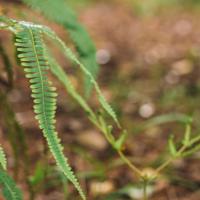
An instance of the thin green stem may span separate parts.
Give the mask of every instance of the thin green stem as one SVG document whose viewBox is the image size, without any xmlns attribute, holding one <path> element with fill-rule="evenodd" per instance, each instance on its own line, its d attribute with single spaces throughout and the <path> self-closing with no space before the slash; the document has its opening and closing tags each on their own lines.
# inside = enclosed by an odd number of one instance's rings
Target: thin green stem
<svg viewBox="0 0 200 200">
<path fill-rule="evenodd" d="M 200 140 L 200 135 L 198 135 L 198 136 L 194 138 L 190 141 L 190 145 L 192 145 Z"/>
<path fill-rule="evenodd" d="M 137 176 L 141 178 L 143 176 L 142 171 L 138 169 L 135 165 L 131 163 L 129 159 L 124 155 L 122 151 L 117 151 L 120 157 L 124 162 L 125 163 L 129 166 L 129 168 L 137 174 Z"/>
<path fill-rule="evenodd" d="M 124 154 L 121 150 L 117 150 L 117 152 L 124 163 L 126 163 L 129 168 L 135 173 L 136 173 L 139 178 L 141 178 L 143 175 L 141 170 L 139 169 L 133 164 L 131 162 Z M 106 131 L 107 130 L 103 128 L 97 121 L 91 120 L 96 127 L 100 129 L 109 143 L 113 146 L 113 142 L 112 141 L 109 137 Z"/>
<path fill-rule="evenodd" d="M 179 156 L 185 151 L 188 146 L 189 145 L 183 145 L 179 150 L 178 149 L 177 156 L 171 157 L 162 164 L 156 169 L 156 174 L 158 174 L 166 167 L 170 164 Z"/>
</svg>

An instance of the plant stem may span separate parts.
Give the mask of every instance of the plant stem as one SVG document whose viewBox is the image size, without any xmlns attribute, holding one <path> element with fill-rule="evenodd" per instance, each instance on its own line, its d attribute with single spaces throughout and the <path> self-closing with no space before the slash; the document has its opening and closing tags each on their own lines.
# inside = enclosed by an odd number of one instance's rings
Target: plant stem
<svg viewBox="0 0 200 200">
<path fill-rule="evenodd" d="M 139 169 L 133 164 L 131 162 L 124 154 L 121 150 L 117 150 L 117 152 L 122 160 L 123 160 L 123 162 L 127 164 L 127 165 L 139 178 L 143 177 L 142 171 Z M 102 132 L 107 140 L 111 145 L 113 147 L 114 147 L 113 144 L 112 140 L 108 137 L 108 135 L 106 131 L 107 130 L 103 128 L 99 122 L 95 120 L 91 120 L 94 125 Z M 115 147 L 114 149 L 116 149 Z"/>
<path fill-rule="evenodd" d="M 143 176 L 142 171 L 138 169 L 135 165 L 131 163 L 129 159 L 124 155 L 122 151 L 117 151 L 120 157 L 124 162 L 125 163 L 128 165 L 131 170 L 135 172 L 138 176 L 138 177 L 142 177 Z"/>
<path fill-rule="evenodd" d="M 162 164 L 156 169 L 156 174 L 160 173 L 163 169 L 175 160 L 179 155 L 183 153 L 188 146 L 189 145 L 184 145 L 178 150 L 177 155 L 178 156 L 171 157 Z"/>
<path fill-rule="evenodd" d="M 190 145 L 191 145 L 199 141 L 200 139 L 200 135 L 191 140 Z"/>
<path fill-rule="evenodd" d="M 147 192 L 147 188 L 148 182 L 149 181 L 145 180 L 143 182 L 143 198 L 144 200 L 148 200 Z"/>
</svg>

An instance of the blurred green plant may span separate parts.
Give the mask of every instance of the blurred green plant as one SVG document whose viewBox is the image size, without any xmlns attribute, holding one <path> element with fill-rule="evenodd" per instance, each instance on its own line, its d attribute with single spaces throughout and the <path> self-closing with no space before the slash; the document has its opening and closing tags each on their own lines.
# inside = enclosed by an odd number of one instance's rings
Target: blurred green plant
<svg viewBox="0 0 200 200">
<path fill-rule="evenodd" d="M 12 178 L 10 177 L 6 171 L 7 167 L 7 163 L 5 154 L 3 149 L 0 145 L 0 185 L 2 186 L 2 190 L 3 196 L 4 196 L 6 200 L 22 200 L 22 195 L 21 191 L 16 185 Z"/>
<path fill-rule="evenodd" d="M 161 9 L 165 8 L 169 8 L 169 9 L 173 7 L 180 8 L 190 7 L 191 8 L 199 8 L 200 2 L 200 1 L 196 0 L 189 0 L 191 1 L 185 0 L 150 0 L 146 1 L 136 0 L 130 0 L 130 3 L 133 5 L 134 11 L 140 15 L 148 16 L 150 15 L 154 15 L 158 11 Z"/>
</svg>

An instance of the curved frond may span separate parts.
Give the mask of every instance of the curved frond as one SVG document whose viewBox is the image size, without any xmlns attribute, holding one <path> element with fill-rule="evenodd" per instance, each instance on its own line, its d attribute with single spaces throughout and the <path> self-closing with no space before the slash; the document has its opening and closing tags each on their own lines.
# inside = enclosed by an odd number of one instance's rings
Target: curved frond
<svg viewBox="0 0 200 200">
<path fill-rule="evenodd" d="M 49 69 L 49 65 L 47 60 L 44 54 L 44 48 L 41 34 L 38 29 L 32 27 L 28 26 L 24 26 L 23 30 L 16 34 L 16 40 L 15 44 L 17 48 L 18 54 L 21 64 L 24 68 L 26 76 L 29 80 L 32 93 L 32 96 L 34 100 L 34 111 L 37 119 L 39 123 L 39 127 L 41 128 L 46 139 L 49 147 L 58 165 L 64 174 L 73 184 L 79 192 L 83 200 L 87 199 L 86 198 L 82 190 L 63 153 L 62 150 L 63 149 L 58 138 L 55 128 L 56 99 L 57 94 L 56 89 L 48 79 L 47 74 L 47 70 Z"/>
</svg>

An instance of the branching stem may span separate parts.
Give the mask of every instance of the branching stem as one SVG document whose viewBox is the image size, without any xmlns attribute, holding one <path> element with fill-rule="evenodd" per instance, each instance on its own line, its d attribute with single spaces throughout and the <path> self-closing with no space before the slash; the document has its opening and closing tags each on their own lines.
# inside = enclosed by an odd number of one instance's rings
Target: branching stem
<svg viewBox="0 0 200 200">
<path fill-rule="evenodd" d="M 143 175 L 142 171 L 131 162 L 124 154 L 121 150 L 117 150 L 117 152 L 122 160 L 123 160 L 123 162 L 127 164 L 127 165 L 138 177 L 139 178 L 143 177 Z M 92 121 L 94 120 L 91 120 L 94 125 L 103 133 L 109 143 L 113 146 L 113 142 L 112 141 L 109 137 L 107 131 L 106 133 L 106 129 L 104 129 L 96 120 Z"/>
<path fill-rule="evenodd" d="M 177 155 L 178 156 L 171 157 L 168 159 L 156 169 L 156 174 L 158 174 L 166 167 L 170 164 L 176 159 L 178 158 L 176 157 L 179 157 L 188 147 L 188 145 L 184 145 L 178 150 Z"/>
</svg>

